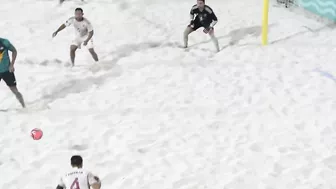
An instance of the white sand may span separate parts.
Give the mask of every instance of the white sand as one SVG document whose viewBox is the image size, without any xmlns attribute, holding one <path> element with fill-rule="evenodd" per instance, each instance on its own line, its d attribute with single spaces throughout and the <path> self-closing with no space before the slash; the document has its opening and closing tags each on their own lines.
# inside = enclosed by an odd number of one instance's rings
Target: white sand
<svg viewBox="0 0 336 189">
<path fill-rule="evenodd" d="M 276 42 L 266 47 L 260 47 L 260 30 L 262 7 L 261 0 L 206 0 L 216 13 L 219 19 L 216 29 L 222 51 L 214 55 L 214 46 L 200 30 L 190 36 L 190 49 L 186 52 L 176 47 L 175 43 L 181 43 L 183 30 L 188 22 L 188 13 L 194 1 L 141 0 L 137 1 L 91 0 L 84 5 L 79 1 L 66 2 L 59 8 L 57 1 L 11 0 L 2 3 L 0 7 L 0 36 L 8 38 L 18 49 L 19 54 L 16 69 L 18 86 L 27 101 L 28 110 L 22 111 L 18 103 L 2 81 L 0 87 L 0 189 L 55 189 L 59 177 L 69 165 L 69 158 L 76 153 L 84 157 L 86 167 L 101 177 L 104 189 L 330 189 L 336 187 L 336 156 L 335 151 L 336 133 L 336 72 L 335 31 L 326 27 L 315 33 L 307 30 L 323 28 L 324 24 L 282 8 L 270 6 L 270 43 Z M 68 61 L 68 46 L 73 36 L 73 27 L 61 32 L 55 39 L 51 39 L 52 32 L 69 17 L 77 6 L 83 7 L 86 16 L 94 24 L 96 49 L 102 60 L 96 66 L 85 49 L 77 52 L 77 66 L 72 69 L 62 66 Z M 37 127 L 45 131 L 41 141 L 33 141 L 30 136 L 30 130 Z M 224 48 L 231 41 L 237 44 Z"/>
</svg>

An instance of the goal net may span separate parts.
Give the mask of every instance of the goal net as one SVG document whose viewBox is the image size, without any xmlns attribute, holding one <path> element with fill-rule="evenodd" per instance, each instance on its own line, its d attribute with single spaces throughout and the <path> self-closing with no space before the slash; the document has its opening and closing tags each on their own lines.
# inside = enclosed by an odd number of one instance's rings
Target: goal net
<svg viewBox="0 0 336 189">
<path fill-rule="evenodd" d="M 277 3 L 280 5 L 282 5 L 286 7 L 287 8 L 292 6 L 297 5 L 297 0 L 277 0 Z"/>
<path fill-rule="evenodd" d="M 294 7 L 304 11 L 308 14 L 310 14 L 320 19 L 326 19 L 326 21 L 330 21 L 335 22 L 336 20 L 336 0 L 276 0 L 277 4 L 285 7 L 288 8 Z"/>
</svg>

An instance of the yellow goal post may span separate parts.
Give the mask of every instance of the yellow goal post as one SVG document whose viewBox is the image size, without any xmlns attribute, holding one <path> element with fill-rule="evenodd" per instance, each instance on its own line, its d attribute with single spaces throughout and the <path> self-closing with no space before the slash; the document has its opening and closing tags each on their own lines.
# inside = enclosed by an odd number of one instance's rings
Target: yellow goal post
<svg viewBox="0 0 336 189">
<path fill-rule="evenodd" d="M 269 7 L 269 0 L 263 0 L 263 7 L 262 24 L 262 45 L 267 45 L 268 41 L 268 23 Z"/>
</svg>

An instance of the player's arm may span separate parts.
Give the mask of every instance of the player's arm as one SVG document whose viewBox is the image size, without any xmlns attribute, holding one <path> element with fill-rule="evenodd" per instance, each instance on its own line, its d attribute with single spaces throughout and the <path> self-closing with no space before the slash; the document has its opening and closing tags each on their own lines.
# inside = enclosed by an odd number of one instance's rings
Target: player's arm
<svg viewBox="0 0 336 189">
<path fill-rule="evenodd" d="M 194 5 L 191 9 L 190 12 L 190 23 L 192 24 L 194 20 L 195 11 L 194 10 L 198 7 Z"/>
<path fill-rule="evenodd" d="M 193 21 L 194 19 L 194 14 L 190 14 L 190 21 Z"/>
<path fill-rule="evenodd" d="M 217 24 L 218 20 L 214 12 L 210 15 L 212 16 L 212 20 L 213 20 L 211 24 L 210 23 L 210 27 L 213 27 Z"/>
<path fill-rule="evenodd" d="M 59 32 L 63 30 L 63 29 L 67 27 L 65 26 L 67 25 L 63 24 L 52 34 L 52 37 L 55 37 L 58 33 Z"/>
<path fill-rule="evenodd" d="M 65 189 L 63 186 L 57 185 L 56 189 Z"/>
<path fill-rule="evenodd" d="M 86 41 L 87 42 L 93 37 L 94 33 L 93 27 L 92 26 L 90 22 L 88 21 L 87 20 L 88 25 L 88 27 L 87 25 L 88 31 L 89 33 L 87 38 Z"/>
<path fill-rule="evenodd" d="M 59 32 L 66 28 L 66 27 L 71 25 L 73 22 L 74 18 L 72 17 L 68 19 L 65 23 L 60 26 L 59 27 L 53 34 L 53 37 L 55 37 L 58 33 Z"/>
<path fill-rule="evenodd" d="M 16 60 L 17 55 L 17 51 L 15 47 L 13 47 L 15 46 L 11 44 L 9 40 L 4 40 L 3 43 L 4 47 L 10 51 L 12 52 L 12 54 L 11 65 L 13 66 Z"/>
<path fill-rule="evenodd" d="M 66 188 L 62 178 L 59 180 L 59 182 L 56 188 L 57 189 L 65 189 Z"/>
<path fill-rule="evenodd" d="M 92 188 L 93 189 L 100 189 L 101 187 L 101 182 L 99 178 L 100 177 L 95 176 L 91 173 L 89 173 L 88 176 L 88 180 L 89 184 Z"/>
<path fill-rule="evenodd" d="M 217 23 L 218 21 L 217 17 L 213 11 L 210 7 L 206 7 L 206 11 L 209 12 L 210 16 L 212 20 L 211 25 L 210 23 L 210 27 L 214 27 Z"/>
<path fill-rule="evenodd" d="M 92 31 L 94 30 L 90 31 L 86 40 L 87 43 L 93 36 L 94 32 L 95 31 Z"/>
<path fill-rule="evenodd" d="M 67 25 L 63 24 L 54 32 L 57 33 L 61 31 L 67 27 L 65 26 Z"/>
<path fill-rule="evenodd" d="M 98 182 L 91 184 L 92 189 L 100 189 L 101 187 L 101 182 Z"/>
</svg>

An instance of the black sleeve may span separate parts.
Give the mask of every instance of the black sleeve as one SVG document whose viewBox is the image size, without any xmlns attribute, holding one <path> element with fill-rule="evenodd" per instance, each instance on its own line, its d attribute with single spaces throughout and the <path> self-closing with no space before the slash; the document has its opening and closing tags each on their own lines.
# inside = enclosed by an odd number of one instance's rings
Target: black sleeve
<svg viewBox="0 0 336 189">
<path fill-rule="evenodd" d="M 55 188 L 58 189 L 65 189 L 61 186 L 59 185 Z"/>
<path fill-rule="evenodd" d="M 192 6 L 192 7 L 190 11 L 190 14 L 193 15 L 195 14 L 195 7 L 197 7 L 197 5 L 196 5 Z"/>
<path fill-rule="evenodd" d="M 212 9 L 208 6 L 206 6 L 205 9 L 209 14 L 211 19 L 214 21 L 218 21 L 217 17 Z"/>
<path fill-rule="evenodd" d="M 212 20 L 217 21 L 218 21 L 217 17 L 213 11 L 211 15 L 210 15 L 212 19 Z"/>
</svg>

